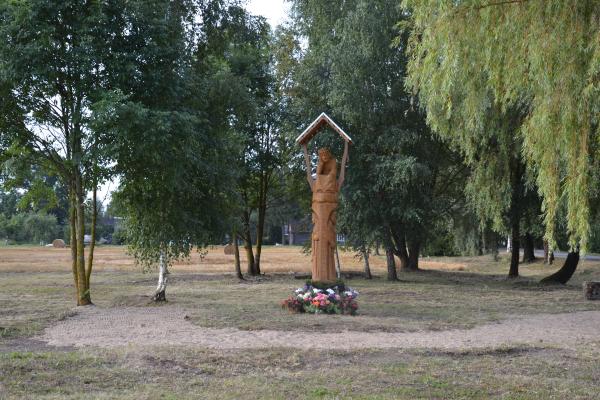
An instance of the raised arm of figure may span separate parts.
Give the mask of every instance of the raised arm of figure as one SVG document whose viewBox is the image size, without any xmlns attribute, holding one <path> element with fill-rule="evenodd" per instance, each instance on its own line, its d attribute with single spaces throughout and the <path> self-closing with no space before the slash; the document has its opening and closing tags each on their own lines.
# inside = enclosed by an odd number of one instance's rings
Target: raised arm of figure
<svg viewBox="0 0 600 400">
<path fill-rule="evenodd" d="M 348 143 L 349 142 L 345 141 L 344 148 L 343 156 L 342 158 L 340 174 L 339 176 L 337 185 L 338 191 L 340 190 L 344 181 L 345 177 L 345 171 L 346 163 L 348 159 Z"/>
<path fill-rule="evenodd" d="M 311 162 L 308 154 L 307 145 L 303 143 L 303 150 L 305 159 L 307 180 L 312 191 L 313 187 L 313 180 L 311 172 L 312 172 Z"/>
</svg>

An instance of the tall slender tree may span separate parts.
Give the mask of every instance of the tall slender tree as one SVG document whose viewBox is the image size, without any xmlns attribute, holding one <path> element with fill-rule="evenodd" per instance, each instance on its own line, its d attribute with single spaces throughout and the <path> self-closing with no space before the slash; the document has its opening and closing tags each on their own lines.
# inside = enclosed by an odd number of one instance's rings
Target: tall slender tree
<svg viewBox="0 0 600 400">
<path fill-rule="evenodd" d="M 201 51 L 212 38 L 205 34 L 210 27 L 207 23 L 195 24 L 196 15 L 216 6 L 214 2 L 197 5 L 193 2 L 164 0 L 151 3 L 139 2 L 128 24 L 134 33 L 131 42 L 145 43 L 142 56 L 132 61 L 138 74 L 136 80 L 127 87 L 127 96 L 122 97 L 118 105 L 105 110 L 105 127 L 113 133 L 112 150 L 116 161 L 115 170 L 120 176 L 120 187 L 115 196 L 126 212 L 129 247 L 137 260 L 147 267 L 159 264 L 159 277 L 154 301 L 165 301 L 170 265 L 176 260 L 189 256 L 190 252 L 220 240 L 228 228 L 231 189 L 236 172 L 229 167 L 239 149 L 226 121 L 226 105 L 220 102 L 219 90 L 223 82 L 223 69 Z M 222 6 L 214 12 L 228 12 Z"/>
<path fill-rule="evenodd" d="M 89 252 L 89 262 L 86 268 L 84 249 L 85 215 L 84 205 L 88 190 L 94 190 L 107 174 L 106 134 L 93 128 L 95 107 L 109 98 L 114 82 L 107 71 L 114 70 L 112 51 L 116 43 L 116 32 L 122 32 L 122 28 L 112 16 L 118 6 L 113 3 L 70 1 L 37 1 L 3 2 L 0 6 L 0 129 L 3 157 L 15 157 L 35 165 L 60 178 L 64 186 L 68 188 L 73 276 L 77 290 L 77 305 L 91 304 L 89 275 L 91 271 L 93 248 Z"/>
<path fill-rule="evenodd" d="M 280 133 L 280 120 L 281 106 L 277 97 L 274 75 L 272 51 L 272 35 L 269 25 L 263 17 L 253 16 L 240 6 L 234 4 L 228 6 L 224 12 L 217 16 L 214 6 L 208 10 L 204 19 L 211 22 L 206 30 L 207 45 L 200 50 L 219 62 L 228 80 L 222 84 L 227 88 L 220 96 L 222 103 L 229 105 L 224 110 L 227 115 L 226 121 L 242 145 L 242 151 L 238 153 L 238 161 L 232 165 L 240 172 L 237 187 L 239 221 L 234 221 L 237 226 L 236 234 L 243 238 L 246 257 L 248 274 L 257 275 L 261 273 L 260 266 L 268 210 L 272 191 L 279 184 L 285 149 L 285 144 Z"/>
</svg>

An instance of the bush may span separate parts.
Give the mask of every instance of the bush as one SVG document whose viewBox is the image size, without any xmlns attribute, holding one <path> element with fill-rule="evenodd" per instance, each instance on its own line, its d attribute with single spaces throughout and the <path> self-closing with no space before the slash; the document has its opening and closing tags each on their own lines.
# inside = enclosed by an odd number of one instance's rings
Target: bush
<svg viewBox="0 0 600 400">
<path fill-rule="evenodd" d="M 9 219 L 2 217 L 0 219 L 0 235 L 18 243 L 38 243 L 42 242 L 49 243 L 56 239 L 60 229 L 56 217 L 42 212 L 29 212 L 27 213 L 19 213 L 14 215 Z"/>
<path fill-rule="evenodd" d="M 117 228 L 112 235 L 112 244 L 117 245 L 123 245 L 127 244 L 127 234 L 126 229 L 122 228 Z"/>
</svg>

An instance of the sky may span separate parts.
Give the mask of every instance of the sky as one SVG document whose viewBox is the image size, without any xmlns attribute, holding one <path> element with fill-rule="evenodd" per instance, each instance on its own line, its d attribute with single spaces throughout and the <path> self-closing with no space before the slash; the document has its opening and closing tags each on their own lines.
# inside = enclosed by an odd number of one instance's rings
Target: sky
<svg viewBox="0 0 600 400">
<path fill-rule="evenodd" d="M 280 24 L 286 19 L 286 15 L 290 5 L 283 0 L 248 0 L 247 7 L 246 7 L 252 14 L 265 16 L 273 29 Z"/>
</svg>

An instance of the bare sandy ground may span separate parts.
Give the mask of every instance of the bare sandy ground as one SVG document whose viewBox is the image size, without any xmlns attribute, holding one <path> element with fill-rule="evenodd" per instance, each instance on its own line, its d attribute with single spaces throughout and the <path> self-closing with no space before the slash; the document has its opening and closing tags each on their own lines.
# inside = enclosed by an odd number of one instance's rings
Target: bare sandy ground
<svg viewBox="0 0 600 400">
<path fill-rule="evenodd" d="M 543 314 L 516 318 L 467 330 L 429 331 L 403 333 L 347 331 L 339 333 L 318 333 L 318 340 L 312 332 L 294 332 L 269 330 L 253 331 L 243 331 L 235 329 L 215 329 L 196 326 L 187 320 L 185 310 L 174 307 L 165 306 L 146 308 L 137 307 L 107 309 L 92 307 L 77 309 L 76 314 L 47 329 L 39 339 L 53 346 L 74 346 L 78 347 L 93 346 L 107 348 L 127 346 L 153 346 L 174 345 L 195 346 L 218 349 L 233 349 L 287 347 L 303 349 L 412 348 L 433 348 L 455 350 L 489 347 L 512 346 L 521 344 L 530 345 L 556 345 L 564 348 L 584 342 L 593 342 L 598 345 L 600 337 L 600 311 L 589 311 L 559 314 Z"/>
</svg>

